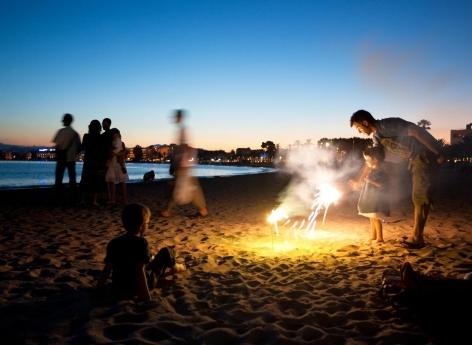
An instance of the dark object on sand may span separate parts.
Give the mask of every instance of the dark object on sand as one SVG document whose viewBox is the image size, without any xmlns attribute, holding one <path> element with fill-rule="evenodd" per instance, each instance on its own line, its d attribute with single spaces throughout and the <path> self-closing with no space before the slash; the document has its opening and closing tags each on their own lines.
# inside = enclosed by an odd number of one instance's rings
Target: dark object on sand
<svg viewBox="0 0 472 345">
<path fill-rule="evenodd" d="M 413 269 L 410 263 L 406 262 L 401 265 L 400 272 L 388 272 L 384 273 L 379 294 L 395 307 L 401 317 L 417 323 L 434 339 L 433 343 L 442 343 L 447 344 L 462 343 L 461 339 L 467 339 L 470 326 L 470 320 L 468 316 L 472 307 L 472 281 L 469 276 L 465 279 L 435 278 L 425 275 Z"/>
<path fill-rule="evenodd" d="M 149 182 L 154 180 L 155 178 L 155 174 L 154 170 L 152 170 L 150 171 L 145 173 L 143 177 L 143 181 L 145 182 Z"/>
<path fill-rule="evenodd" d="M 168 268 L 173 269 L 176 263 L 175 260 L 175 252 L 173 248 L 169 247 L 165 247 L 161 249 L 158 252 L 155 257 L 147 267 L 153 272 L 155 281 L 151 283 L 153 283 L 153 287 L 157 286 L 160 280 L 164 275 L 167 269 Z"/>
</svg>

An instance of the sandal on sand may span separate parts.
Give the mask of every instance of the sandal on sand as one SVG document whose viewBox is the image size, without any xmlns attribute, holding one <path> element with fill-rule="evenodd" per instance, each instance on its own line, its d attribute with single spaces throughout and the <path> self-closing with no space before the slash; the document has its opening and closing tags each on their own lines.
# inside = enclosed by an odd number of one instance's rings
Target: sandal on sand
<svg viewBox="0 0 472 345">
<path fill-rule="evenodd" d="M 424 247 L 425 247 L 425 243 L 419 243 L 406 241 L 402 241 L 401 244 L 402 247 L 409 249 L 420 249 Z"/>
</svg>

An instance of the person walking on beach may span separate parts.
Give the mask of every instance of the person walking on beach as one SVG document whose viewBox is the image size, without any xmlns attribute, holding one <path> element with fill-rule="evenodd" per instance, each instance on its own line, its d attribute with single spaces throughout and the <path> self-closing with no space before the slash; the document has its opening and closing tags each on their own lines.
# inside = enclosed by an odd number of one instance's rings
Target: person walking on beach
<svg viewBox="0 0 472 345">
<path fill-rule="evenodd" d="M 64 172 L 66 168 L 68 172 L 70 193 L 72 203 L 76 203 L 77 199 L 76 174 L 75 164 L 81 143 L 79 134 L 70 126 L 73 121 L 73 117 L 71 114 L 65 113 L 62 120 L 64 127 L 59 130 L 53 139 L 55 146 L 56 158 L 55 183 L 56 198 L 60 201 L 62 198 L 62 185 Z"/>
<path fill-rule="evenodd" d="M 207 216 L 208 212 L 204 195 L 197 179 L 192 176 L 192 168 L 196 159 L 195 154 L 195 150 L 188 146 L 186 129 L 183 123 L 184 117 L 184 111 L 180 109 L 175 111 L 174 120 L 178 127 L 178 144 L 173 153 L 173 161 L 171 165 L 174 174 L 176 178 L 171 197 L 165 210 L 161 212 L 161 216 L 168 217 L 172 214 L 172 209 L 177 205 L 183 205 L 193 203 L 198 209 L 198 215 L 203 217 Z"/>
<path fill-rule="evenodd" d="M 414 249 L 420 248 L 424 246 L 424 229 L 431 206 L 432 202 L 431 197 L 433 173 L 437 165 L 444 162 L 444 158 L 441 153 L 441 150 L 435 138 L 424 129 L 412 123 L 400 118 L 388 118 L 377 120 L 367 111 L 363 110 L 359 110 L 352 114 L 350 121 L 351 127 L 355 127 L 358 132 L 367 136 L 373 135 L 374 146 L 381 146 L 386 151 L 399 158 L 409 161 L 409 168 L 411 172 L 412 184 L 412 199 L 414 207 L 414 225 L 413 232 L 407 241 L 403 241 L 403 245 L 409 248 Z"/>
</svg>

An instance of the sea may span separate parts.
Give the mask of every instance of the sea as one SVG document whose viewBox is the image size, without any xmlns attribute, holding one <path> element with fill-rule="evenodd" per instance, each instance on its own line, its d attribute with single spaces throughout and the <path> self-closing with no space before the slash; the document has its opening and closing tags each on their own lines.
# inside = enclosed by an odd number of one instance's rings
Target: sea
<svg viewBox="0 0 472 345">
<path fill-rule="evenodd" d="M 0 188 L 5 189 L 30 188 L 33 187 L 48 187 L 54 185 L 55 162 L 51 161 L 0 161 Z M 210 177 L 255 174 L 273 172 L 273 168 L 259 167 L 229 166 L 224 165 L 196 165 L 193 170 L 193 175 L 197 177 Z M 143 181 L 143 174 L 153 169 L 155 173 L 155 179 L 167 179 L 172 177 L 169 174 L 169 164 L 147 163 L 127 163 L 126 165 L 129 177 L 131 183 Z M 83 165 L 82 161 L 76 163 L 77 182 L 79 183 Z M 67 168 L 64 177 L 64 183 L 68 183 Z"/>
</svg>

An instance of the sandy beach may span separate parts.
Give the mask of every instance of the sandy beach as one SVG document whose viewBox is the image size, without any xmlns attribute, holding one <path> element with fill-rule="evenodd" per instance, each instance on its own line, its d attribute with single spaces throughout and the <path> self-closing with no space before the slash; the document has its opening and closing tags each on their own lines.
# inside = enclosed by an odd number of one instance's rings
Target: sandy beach
<svg viewBox="0 0 472 345">
<path fill-rule="evenodd" d="M 165 204 L 165 181 L 148 184 L 129 184 L 129 201 L 144 203 L 150 207 L 153 215 L 146 237 L 153 251 L 167 245 L 175 246 L 179 261 L 187 267 L 163 287 L 152 291 L 153 300 L 149 302 L 124 301 L 111 304 L 97 298 L 92 287 L 103 266 L 106 243 L 122 232 L 119 207 L 82 208 L 54 207 L 47 202 L 49 190 L 0 191 L 0 302 L 0 338 L 3 344 L 90 344 L 97 343 L 152 344 L 426 344 L 441 341 L 412 315 L 405 316 L 378 295 L 382 274 L 388 269 L 397 270 L 402 262 L 407 261 L 423 272 L 461 279 L 465 273 L 472 271 L 472 179 L 469 174 L 448 170 L 443 172 L 437 200 L 425 230 L 427 246 L 419 250 L 409 250 L 401 247 L 398 242 L 412 230 L 411 204 L 407 202 L 392 207 L 398 222 L 384 225 L 385 244 L 370 244 L 368 219 L 356 215 L 357 194 L 352 193 L 330 208 L 325 224 L 319 227 L 321 237 L 312 241 L 290 241 L 281 236 L 274 238 L 266 217 L 276 205 L 278 196 L 288 182 L 288 177 L 278 173 L 202 179 L 201 183 L 207 199 L 210 216 L 198 219 L 192 207 L 179 208 L 171 218 L 158 217 Z"/>
</svg>

